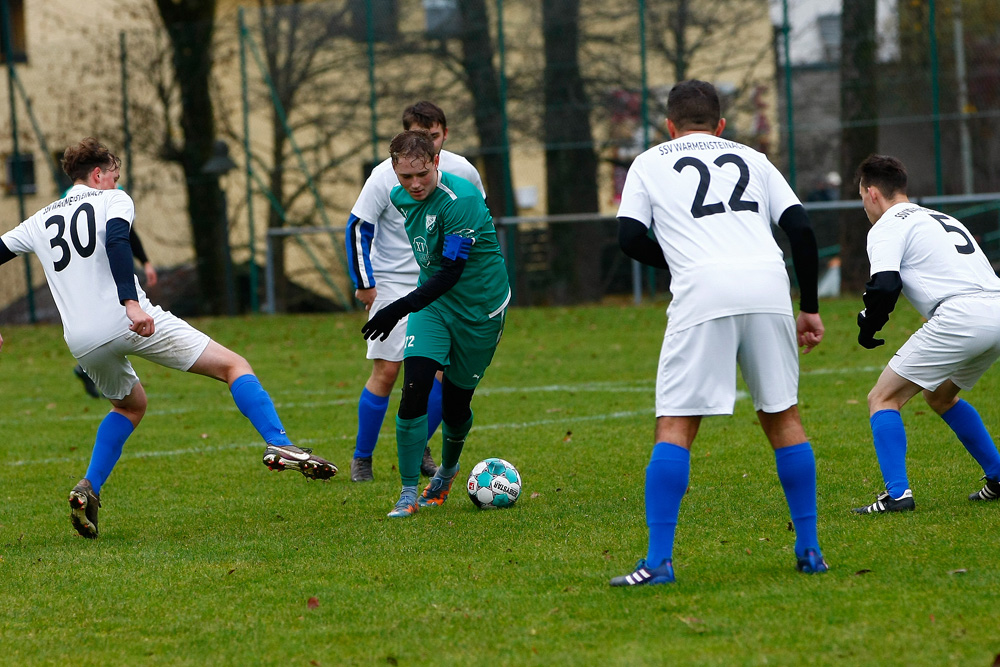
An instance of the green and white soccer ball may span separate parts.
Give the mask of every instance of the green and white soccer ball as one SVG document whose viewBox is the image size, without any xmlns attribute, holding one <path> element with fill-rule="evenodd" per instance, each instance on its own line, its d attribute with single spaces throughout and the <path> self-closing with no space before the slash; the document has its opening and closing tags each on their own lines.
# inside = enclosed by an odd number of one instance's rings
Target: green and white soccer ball
<svg viewBox="0 0 1000 667">
<path fill-rule="evenodd" d="M 468 479 L 467 488 L 471 501 L 480 509 L 505 508 L 512 506 L 521 494 L 522 482 L 520 474 L 512 464 L 505 460 L 497 458 L 489 458 L 476 464 L 473 468 Z"/>
</svg>

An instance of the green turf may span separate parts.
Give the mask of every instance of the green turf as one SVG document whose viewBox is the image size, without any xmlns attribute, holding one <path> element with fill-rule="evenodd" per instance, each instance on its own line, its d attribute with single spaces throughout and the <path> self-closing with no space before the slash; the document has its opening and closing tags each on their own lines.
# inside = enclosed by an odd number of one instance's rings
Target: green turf
<svg viewBox="0 0 1000 667">
<path fill-rule="evenodd" d="M 663 305 L 512 310 L 502 344 L 473 404 L 476 422 L 461 463 L 466 472 L 480 459 L 498 455 L 520 467 L 526 492 L 510 511 L 477 511 L 458 486 L 447 504 L 402 521 L 385 518 L 398 493 L 392 419 L 387 419 L 374 460 L 375 483 L 351 484 L 348 479 L 358 395 L 369 370 L 360 333 L 362 314 L 205 320 L 195 324 L 248 358 L 275 400 L 290 436 L 341 466 L 341 475 L 326 484 L 268 470 L 260 463 L 263 447 L 220 383 L 135 362 L 149 396 L 149 411 L 104 490 L 98 541 L 83 540 L 70 528 L 66 495 L 86 469 L 94 431 L 108 406 L 84 395 L 57 327 L 6 327 L 0 362 L 0 418 L 4 431 L 0 469 L 0 663 L 75 665 L 191 664 L 695 665 L 989 665 L 1000 651 L 1000 626 L 992 597 L 1000 588 L 1000 504 L 969 503 L 981 472 L 941 420 L 918 399 L 903 411 L 910 438 L 910 475 L 918 511 L 901 515 L 859 517 L 848 510 L 871 500 L 882 485 L 870 439 L 865 397 L 884 363 L 920 321 L 908 305 L 896 309 L 882 348 L 867 352 L 855 343 L 857 300 L 824 302 L 827 341 L 802 360 L 801 411 L 817 455 L 821 544 L 832 571 L 820 577 L 796 574 L 787 511 L 770 452 L 748 400 L 738 401 L 734 417 L 706 419 L 693 450 L 690 490 L 682 506 L 675 550 L 677 585 L 623 590 L 608 587 L 608 578 L 628 572 L 646 548 L 642 481 L 652 442 L 653 377 L 664 325 Z M 968 397 L 992 429 L 1000 428 L 999 374 L 994 368 Z"/>
</svg>

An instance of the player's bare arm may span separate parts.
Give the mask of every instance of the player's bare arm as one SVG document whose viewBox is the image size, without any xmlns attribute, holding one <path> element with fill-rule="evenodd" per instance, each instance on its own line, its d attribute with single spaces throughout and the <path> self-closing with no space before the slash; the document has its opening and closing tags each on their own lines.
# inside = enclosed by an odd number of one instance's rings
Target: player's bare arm
<svg viewBox="0 0 1000 667">
<path fill-rule="evenodd" d="M 803 353 L 807 354 L 822 341 L 825 330 L 819 313 L 811 313 L 800 311 L 796 322 L 798 345 L 803 349 Z"/>
<path fill-rule="evenodd" d="M 138 301 L 132 300 L 126 300 L 123 305 L 126 307 L 126 315 L 130 321 L 129 329 L 144 337 L 149 337 L 154 333 L 155 329 L 153 317 L 148 314 L 143 310 Z"/>
<path fill-rule="evenodd" d="M 370 288 L 358 288 L 355 292 L 355 296 L 357 300 L 364 304 L 366 311 L 370 310 L 373 303 L 377 297 L 377 287 L 372 287 Z"/>
</svg>

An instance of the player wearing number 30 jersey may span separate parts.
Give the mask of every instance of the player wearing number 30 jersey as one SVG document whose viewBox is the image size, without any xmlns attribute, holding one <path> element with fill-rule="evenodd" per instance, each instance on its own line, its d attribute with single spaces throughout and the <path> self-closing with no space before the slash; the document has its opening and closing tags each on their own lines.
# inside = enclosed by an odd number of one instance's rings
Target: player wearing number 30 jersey
<svg viewBox="0 0 1000 667">
<path fill-rule="evenodd" d="M 901 291 L 928 321 L 895 353 L 867 398 L 874 443 L 885 486 L 874 503 L 854 510 L 861 514 L 913 510 L 915 505 L 906 470 L 906 436 L 899 410 L 920 391 L 931 408 L 945 421 L 984 471 L 986 486 L 968 497 L 974 501 L 1000 499 L 1000 454 L 975 408 L 957 396 L 961 390 L 969 390 L 1000 356 L 1000 279 L 964 224 L 943 213 L 912 204 L 907 197 L 907 173 L 901 161 L 890 156 L 872 155 L 858 167 L 859 194 L 872 227 L 867 235 L 871 274 L 864 296 L 865 309 L 858 315 L 859 344 L 871 350 L 886 342 L 873 337 L 887 322 Z"/>
<path fill-rule="evenodd" d="M 667 126 L 671 139 L 638 155 L 627 174 L 618 215 L 620 244 L 627 255 L 651 266 L 670 269 L 672 297 L 656 380 L 656 442 L 646 473 L 646 514 L 649 537 L 648 554 L 632 573 L 611 579 L 613 587 L 673 582 L 672 550 L 680 503 L 689 482 L 691 448 L 703 416 L 733 414 L 737 364 L 747 384 L 761 425 L 775 453 L 777 469 L 795 527 L 797 570 L 808 573 L 826 572 L 817 537 L 815 460 L 797 411 L 798 365 L 795 340 L 808 351 L 822 340 L 823 326 L 818 314 L 816 241 L 803 208 L 789 185 L 763 155 L 742 144 L 720 138 L 725 125 L 715 87 L 701 80 L 677 83 L 668 95 Z M 784 261 L 770 229 L 775 222 L 788 234 L 801 293 L 799 317 L 794 319 Z"/>
<path fill-rule="evenodd" d="M 294 469 L 313 479 L 328 479 L 338 472 L 333 464 L 291 444 L 272 403 L 247 361 L 179 318 L 149 302 L 133 272 L 129 234 L 134 216 L 133 200 L 116 186 L 120 173 L 120 160 L 92 136 L 65 150 L 62 167 L 74 183 L 68 193 L 0 237 L 0 264 L 24 253 L 35 253 L 42 265 L 62 319 L 66 343 L 99 392 L 109 399 L 113 408 L 98 427 L 87 475 L 70 491 L 71 523 L 81 536 L 97 538 L 101 488 L 119 460 L 127 439 L 143 418 L 147 405 L 146 393 L 128 358 L 134 355 L 176 370 L 188 371 L 226 382 L 237 406 L 266 441 L 263 463 L 273 470 Z M 199 456 L 199 464 L 212 459 Z"/>
</svg>

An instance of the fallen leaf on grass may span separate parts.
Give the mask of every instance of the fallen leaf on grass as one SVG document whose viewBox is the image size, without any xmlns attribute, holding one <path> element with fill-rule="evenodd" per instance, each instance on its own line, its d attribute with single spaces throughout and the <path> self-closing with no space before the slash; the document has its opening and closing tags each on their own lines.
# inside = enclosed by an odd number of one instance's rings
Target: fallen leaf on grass
<svg viewBox="0 0 1000 667">
<path fill-rule="evenodd" d="M 386 662 L 391 665 L 398 665 L 398 661 L 395 657 L 391 656 L 387 656 L 386 658 Z"/>
<path fill-rule="evenodd" d="M 868 569 L 862 569 L 857 571 L 853 574 L 857 575 L 861 575 L 866 574 L 872 572 L 872 570 Z"/>
<path fill-rule="evenodd" d="M 963 568 L 959 568 L 961 569 L 957 569 L 948 571 L 948 574 L 952 575 L 959 574 L 963 574 L 967 573 L 967 569 Z"/>
<path fill-rule="evenodd" d="M 691 630 L 697 633 L 702 633 L 706 631 L 703 620 L 695 617 L 677 617 L 683 623 Z"/>
<path fill-rule="evenodd" d="M 562 442 L 566 443 L 570 442 L 572 439 L 572 431 L 567 431 L 565 436 L 564 436 Z"/>
<path fill-rule="evenodd" d="M 232 568 L 234 569 L 230 569 L 227 573 L 227 576 L 232 574 L 235 572 L 235 568 Z"/>
<path fill-rule="evenodd" d="M 848 399 L 846 402 L 847 404 L 852 405 L 856 405 L 860 402 L 856 399 Z"/>
<path fill-rule="evenodd" d="M 533 492 L 530 494 L 530 498 L 533 499 L 540 497 L 541 494 L 538 492 Z"/>
<path fill-rule="evenodd" d="M 319 601 L 317 597 L 313 596 L 308 599 L 307 603 L 308 609 L 316 609 L 319 605 Z"/>
</svg>

